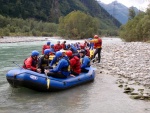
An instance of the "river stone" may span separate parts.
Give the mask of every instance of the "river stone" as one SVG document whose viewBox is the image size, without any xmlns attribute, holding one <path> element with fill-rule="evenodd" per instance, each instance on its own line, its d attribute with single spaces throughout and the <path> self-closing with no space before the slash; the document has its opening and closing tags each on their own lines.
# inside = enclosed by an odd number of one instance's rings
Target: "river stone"
<svg viewBox="0 0 150 113">
<path fill-rule="evenodd" d="M 129 87 L 125 87 L 124 90 L 131 90 L 131 88 Z"/>
<path fill-rule="evenodd" d="M 129 90 L 124 90 L 123 94 L 124 93 L 125 93 L 129 94 L 133 91 Z"/>
<path fill-rule="evenodd" d="M 135 92 L 133 92 L 129 95 L 139 95 L 139 93 Z"/>
<path fill-rule="evenodd" d="M 138 89 L 138 91 L 143 92 L 145 90 L 143 89 Z"/>
<path fill-rule="evenodd" d="M 124 86 L 121 84 L 119 85 L 117 86 L 121 88 Z"/>
<path fill-rule="evenodd" d="M 131 95 L 130 98 L 135 99 L 139 99 L 143 96 L 139 95 Z"/>
</svg>

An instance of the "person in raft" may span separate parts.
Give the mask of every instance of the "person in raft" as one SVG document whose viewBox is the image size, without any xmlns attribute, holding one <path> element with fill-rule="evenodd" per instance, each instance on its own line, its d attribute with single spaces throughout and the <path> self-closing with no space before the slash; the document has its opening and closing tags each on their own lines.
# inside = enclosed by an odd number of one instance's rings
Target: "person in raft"
<svg viewBox="0 0 150 113">
<path fill-rule="evenodd" d="M 80 58 L 81 62 L 80 60 L 81 64 L 81 72 L 88 72 L 89 70 L 85 68 L 90 67 L 90 61 L 89 57 L 85 55 L 86 53 L 84 49 L 81 49 L 79 53 L 80 54 Z"/>
<path fill-rule="evenodd" d="M 66 50 L 66 41 L 63 41 L 61 45 L 62 47 L 62 49 Z"/>
<path fill-rule="evenodd" d="M 43 54 L 40 58 L 39 56 L 38 64 L 38 68 L 42 69 L 41 70 L 41 73 L 44 73 L 44 69 L 47 68 L 48 68 L 49 64 L 49 60 L 50 62 L 49 57 L 51 51 L 49 50 L 51 49 L 45 49 L 44 52 L 44 56 Z"/>
<path fill-rule="evenodd" d="M 56 66 L 58 63 L 59 58 L 57 58 L 56 54 L 51 61 L 50 63 L 50 67 L 51 67 L 55 64 Z M 62 49 L 59 51 L 62 52 L 62 57 L 66 59 L 67 60 L 69 60 L 65 53 L 67 51 Z"/>
<path fill-rule="evenodd" d="M 42 50 L 42 54 L 44 54 L 44 50 L 46 49 L 50 49 L 50 42 L 47 42 L 47 44 L 43 45 Z"/>
<path fill-rule="evenodd" d="M 90 52 L 88 48 L 86 48 L 88 47 L 83 44 L 80 44 L 80 49 L 84 49 L 85 51 L 86 56 L 90 57 Z"/>
<path fill-rule="evenodd" d="M 52 65 L 57 65 L 57 63 L 59 59 L 56 55 L 56 52 L 55 55 L 52 59 L 49 60 L 51 60 L 49 66 L 52 67 L 54 66 Z M 50 55 L 50 57 L 51 57 L 51 56 Z"/>
<path fill-rule="evenodd" d="M 57 40 L 57 44 L 54 45 L 54 48 L 55 52 L 56 52 L 62 49 L 62 47 L 59 40 L 58 42 Z"/>
<path fill-rule="evenodd" d="M 45 73 L 47 76 L 51 76 L 57 78 L 63 78 L 61 79 L 66 78 L 70 75 L 70 73 L 69 69 L 68 71 L 69 63 L 64 57 L 63 59 L 62 52 L 58 51 L 57 51 L 55 55 L 56 55 L 56 56 L 59 60 L 58 65 L 54 68 L 49 70 L 45 69 Z"/>
<path fill-rule="evenodd" d="M 67 50 L 69 51 L 66 51 L 66 54 L 69 58 L 70 64 L 70 68 L 71 74 L 69 75 L 74 76 L 78 76 L 81 72 L 81 67 L 80 58 L 79 58 L 76 56 L 74 56 L 71 50 Z"/>
<path fill-rule="evenodd" d="M 54 44 L 51 44 L 51 48 L 50 49 L 53 54 L 55 54 Z"/>
<path fill-rule="evenodd" d="M 39 53 L 37 50 L 33 50 L 35 51 L 32 51 L 31 56 L 25 59 L 24 62 L 23 68 L 26 69 L 28 69 L 36 72 L 41 73 L 41 69 L 37 68 L 38 63 L 38 59 Z"/>
<path fill-rule="evenodd" d="M 98 63 L 100 63 L 101 57 L 102 43 L 102 39 L 97 36 L 99 35 L 95 35 L 94 38 L 95 39 L 89 40 L 88 39 L 89 42 L 94 43 L 94 48 L 97 50 L 95 50 L 93 58 L 96 58 L 95 57 L 97 53 L 98 55 Z M 95 61 L 94 59 L 92 60 Z"/>
</svg>

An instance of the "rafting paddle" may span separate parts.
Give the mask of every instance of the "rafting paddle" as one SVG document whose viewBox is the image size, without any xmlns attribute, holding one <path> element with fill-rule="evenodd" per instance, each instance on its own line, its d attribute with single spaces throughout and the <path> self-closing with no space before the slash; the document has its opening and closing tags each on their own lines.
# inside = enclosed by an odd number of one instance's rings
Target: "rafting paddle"
<svg viewBox="0 0 150 113">
<path fill-rule="evenodd" d="M 48 77 L 47 73 L 48 73 L 46 69 L 45 68 L 45 73 L 47 81 L 47 89 L 49 89 L 50 83 L 50 79 Z"/>
</svg>

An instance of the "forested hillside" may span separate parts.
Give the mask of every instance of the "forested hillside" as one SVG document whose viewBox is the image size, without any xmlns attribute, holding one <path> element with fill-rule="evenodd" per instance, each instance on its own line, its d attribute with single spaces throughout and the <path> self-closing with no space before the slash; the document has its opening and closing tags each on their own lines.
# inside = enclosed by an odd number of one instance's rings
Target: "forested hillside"
<svg viewBox="0 0 150 113">
<path fill-rule="evenodd" d="M 120 23 L 109 15 L 102 7 L 100 7 L 98 3 L 94 0 L 0 0 L 0 14 L 5 16 L 16 17 L 25 19 L 30 18 L 34 18 L 38 20 L 48 21 L 53 22 L 58 22 L 60 16 L 65 16 L 71 12 L 75 10 L 79 10 L 91 14 L 89 15 L 95 16 L 101 19 L 107 25 L 120 26 Z M 113 23 L 112 21 L 113 19 Z"/>
<path fill-rule="evenodd" d="M 0 15 L 4 16 L 4 18 L 7 17 L 6 19 L 11 18 L 18 18 L 26 20 L 26 19 L 30 19 L 38 21 L 47 22 L 58 24 L 59 24 L 59 19 L 61 16 L 65 16 L 72 12 L 72 11 L 76 11 L 78 10 L 83 12 L 86 14 L 90 15 L 95 18 L 97 18 L 100 20 L 100 24 L 99 28 L 100 32 L 104 31 L 106 35 L 107 34 L 112 34 L 108 32 L 110 32 L 114 30 L 117 30 L 120 25 L 121 25 L 119 21 L 114 18 L 105 10 L 99 5 L 97 1 L 93 0 L 0 0 Z M 5 26 L 2 27 L 6 27 L 6 24 Z"/>
</svg>

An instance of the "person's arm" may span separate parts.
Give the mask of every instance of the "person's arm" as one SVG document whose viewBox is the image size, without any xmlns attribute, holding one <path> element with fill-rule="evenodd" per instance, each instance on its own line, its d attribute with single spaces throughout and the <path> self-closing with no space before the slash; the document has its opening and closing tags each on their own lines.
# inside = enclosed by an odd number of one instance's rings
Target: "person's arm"
<svg viewBox="0 0 150 113">
<path fill-rule="evenodd" d="M 88 67 L 87 66 L 87 65 L 89 61 L 87 57 L 84 57 L 83 60 L 81 67 L 82 68 Z"/>
<path fill-rule="evenodd" d="M 51 60 L 50 66 L 54 66 L 52 65 L 55 64 L 57 61 L 57 57 L 55 56 L 52 61 Z"/>
<path fill-rule="evenodd" d="M 90 40 L 85 40 L 92 43 L 98 43 L 98 39 L 94 39 Z"/>
<path fill-rule="evenodd" d="M 61 71 L 62 67 L 64 66 L 64 62 L 62 61 L 65 59 L 63 59 L 59 61 L 57 66 L 53 69 L 52 68 L 51 72 L 57 72 Z"/>
</svg>

